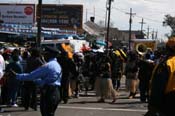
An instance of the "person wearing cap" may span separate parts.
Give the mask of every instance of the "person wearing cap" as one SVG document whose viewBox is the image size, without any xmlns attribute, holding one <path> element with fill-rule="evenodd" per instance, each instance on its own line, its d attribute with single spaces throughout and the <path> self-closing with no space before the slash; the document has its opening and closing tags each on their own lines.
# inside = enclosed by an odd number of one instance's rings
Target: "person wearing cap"
<svg viewBox="0 0 175 116">
<path fill-rule="evenodd" d="M 149 86 L 150 78 L 152 74 L 152 71 L 155 65 L 154 61 L 152 60 L 151 59 L 151 54 L 147 53 L 143 55 L 139 55 L 138 62 L 139 71 L 138 72 L 139 85 L 140 101 L 143 102 L 143 103 L 148 101 L 148 96 Z"/>
<path fill-rule="evenodd" d="M 148 108 L 148 112 L 144 115 L 147 116 L 152 116 L 156 114 L 156 115 L 165 116 L 174 116 L 175 114 L 174 108 L 175 106 L 175 67 L 175 37 L 172 37 L 171 39 L 170 37 L 166 44 L 166 53 L 164 58 L 160 63 L 155 66 L 153 71 L 150 83 L 149 99 Z"/>
<path fill-rule="evenodd" d="M 52 47 L 47 47 L 45 48 L 44 57 L 47 62 L 47 63 L 38 68 L 31 72 L 30 73 L 16 74 L 16 77 L 17 79 L 22 81 L 27 80 L 32 80 L 34 81 L 41 86 L 41 90 L 40 107 L 40 111 L 42 116 L 54 116 L 56 110 L 58 105 L 60 102 L 60 89 L 61 83 L 62 71 L 61 67 L 56 58 L 59 53 L 60 52 L 56 49 Z M 11 71 L 14 75 L 16 73 L 12 71 Z"/>
</svg>

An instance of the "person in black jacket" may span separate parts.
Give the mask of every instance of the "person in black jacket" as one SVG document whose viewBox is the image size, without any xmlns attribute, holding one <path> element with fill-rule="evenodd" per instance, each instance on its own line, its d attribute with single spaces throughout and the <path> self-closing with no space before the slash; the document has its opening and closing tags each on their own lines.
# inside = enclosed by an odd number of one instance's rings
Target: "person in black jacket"
<svg viewBox="0 0 175 116">
<path fill-rule="evenodd" d="M 24 81 L 23 86 L 23 105 L 26 111 L 27 109 L 28 111 L 29 106 L 30 107 L 36 111 L 37 109 L 37 85 L 32 81 Z M 32 48 L 30 52 L 31 52 L 31 56 L 27 59 L 26 65 L 26 69 L 25 71 L 26 73 L 30 73 L 31 72 L 39 67 L 44 64 L 44 61 L 41 56 L 40 50 L 36 48 Z"/>
<path fill-rule="evenodd" d="M 68 102 L 69 96 L 69 91 L 70 79 L 71 73 L 75 79 L 78 75 L 78 72 L 76 70 L 76 66 L 72 59 L 71 60 L 68 56 L 68 53 L 67 52 L 63 50 L 61 53 L 60 57 L 59 55 L 57 59 L 60 64 L 62 69 L 62 73 L 61 86 L 61 98 L 65 104 Z"/>
</svg>

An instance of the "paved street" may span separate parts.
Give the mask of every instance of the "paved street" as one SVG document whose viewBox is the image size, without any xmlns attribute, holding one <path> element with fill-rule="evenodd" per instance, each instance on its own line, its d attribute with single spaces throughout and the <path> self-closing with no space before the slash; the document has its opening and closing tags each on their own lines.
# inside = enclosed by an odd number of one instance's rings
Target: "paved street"
<svg viewBox="0 0 175 116">
<path fill-rule="evenodd" d="M 139 100 L 139 94 L 137 94 L 136 98 L 132 99 L 127 99 L 127 97 L 129 93 L 124 90 L 126 89 L 122 89 L 120 92 L 120 95 L 119 95 L 117 100 L 116 103 L 112 104 L 110 99 L 106 100 L 106 102 L 104 103 L 97 103 L 97 99 L 95 96 L 95 95 L 94 91 L 92 91 L 88 92 L 88 95 L 84 95 L 84 93 L 82 92 L 79 98 L 75 98 L 69 99 L 69 100 L 68 104 L 65 104 L 61 103 L 58 108 L 56 112 L 56 116 L 143 116 L 147 110 L 147 103 L 141 103 Z M 38 111 L 34 111 L 31 109 L 28 111 L 24 111 L 24 108 L 10 108 L 8 107 L 4 108 L 5 112 L 0 114 L 0 116 L 40 116 L 39 107 L 38 105 Z"/>
<path fill-rule="evenodd" d="M 147 104 L 145 103 L 141 103 L 138 98 L 130 99 L 128 99 L 126 98 L 128 93 L 126 92 L 121 92 L 116 103 L 112 104 L 110 99 L 106 100 L 106 103 L 97 103 L 97 99 L 94 95 L 93 97 L 93 92 L 91 93 L 87 93 L 90 95 L 86 96 L 83 96 L 83 95 L 78 98 L 74 98 L 70 99 L 68 104 L 65 104 L 61 103 L 58 108 L 56 112 L 56 116 L 144 116 L 142 115 L 146 112 L 147 106 Z M 24 108 L 12 108 L 8 107 L 4 108 L 5 112 L 6 113 L 1 113 L 0 116 L 40 116 L 39 107 L 38 105 L 38 111 L 34 111 L 31 109 L 28 111 L 24 111 Z"/>
</svg>

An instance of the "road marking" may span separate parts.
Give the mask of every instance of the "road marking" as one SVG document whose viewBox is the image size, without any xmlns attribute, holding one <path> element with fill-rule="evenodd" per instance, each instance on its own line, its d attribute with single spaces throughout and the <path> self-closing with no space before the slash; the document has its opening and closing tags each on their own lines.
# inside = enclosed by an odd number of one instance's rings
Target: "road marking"
<svg viewBox="0 0 175 116">
<path fill-rule="evenodd" d="M 126 109 L 114 108 L 116 109 L 112 108 L 102 108 L 88 107 L 81 107 L 67 106 L 59 106 L 59 108 L 66 109 L 75 109 L 88 110 L 101 110 L 105 111 L 103 110 L 108 111 L 119 111 L 132 112 L 147 112 L 147 110 L 135 109 Z"/>
</svg>

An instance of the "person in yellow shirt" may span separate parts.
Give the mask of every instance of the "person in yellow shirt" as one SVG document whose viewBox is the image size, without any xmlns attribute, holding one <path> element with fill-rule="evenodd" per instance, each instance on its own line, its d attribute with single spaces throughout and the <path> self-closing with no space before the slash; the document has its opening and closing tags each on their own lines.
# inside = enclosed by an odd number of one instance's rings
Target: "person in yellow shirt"
<svg viewBox="0 0 175 116">
<path fill-rule="evenodd" d="M 156 114 L 160 115 L 161 116 L 174 116 L 175 114 L 175 109 L 174 111 L 175 103 L 175 37 L 172 37 L 171 39 L 170 37 L 166 44 L 166 51 L 164 55 L 164 59 L 158 64 L 155 67 L 152 73 L 152 75 L 150 85 L 149 99 L 148 108 L 148 112 L 144 115 L 147 116 L 152 116 Z"/>
</svg>

